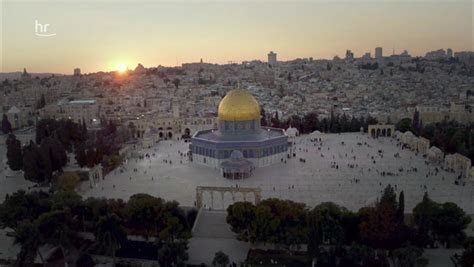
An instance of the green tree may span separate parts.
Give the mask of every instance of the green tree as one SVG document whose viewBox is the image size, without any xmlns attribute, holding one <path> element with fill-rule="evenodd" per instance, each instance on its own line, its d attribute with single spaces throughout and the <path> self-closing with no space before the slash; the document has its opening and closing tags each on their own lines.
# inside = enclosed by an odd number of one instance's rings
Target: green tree
<svg viewBox="0 0 474 267">
<path fill-rule="evenodd" d="M 412 123 L 411 128 L 416 136 L 420 134 L 420 115 L 418 110 L 415 110 L 414 114 L 413 115 Z"/>
<path fill-rule="evenodd" d="M 464 229 L 468 226 L 471 221 L 471 217 L 466 214 L 456 203 L 446 202 L 441 205 L 439 210 L 435 215 L 433 226 L 433 230 L 436 235 L 443 240 L 449 242 L 454 239 L 460 241 L 464 241 L 465 237 Z"/>
<path fill-rule="evenodd" d="M 417 245 L 424 246 L 429 243 L 433 236 L 433 231 L 435 216 L 438 212 L 439 208 L 438 204 L 430 199 L 426 191 L 421 202 L 414 207 L 413 212 L 413 216 L 415 227 L 418 237 Z"/>
<path fill-rule="evenodd" d="M 75 151 L 75 158 L 77 163 L 81 168 L 87 165 L 87 158 L 85 146 L 83 143 L 81 143 L 77 145 Z"/>
<path fill-rule="evenodd" d="M 367 217 L 362 220 L 360 226 L 360 233 L 362 241 L 376 248 L 392 249 L 400 246 L 405 241 L 406 235 L 404 226 L 397 217 L 397 208 L 398 208 L 396 196 L 391 186 L 387 186 L 380 200 L 374 208 L 367 209 Z"/>
<path fill-rule="evenodd" d="M 158 261 L 161 266 L 173 266 L 177 264 L 181 264 L 188 259 L 187 248 L 187 241 L 190 237 L 190 227 L 187 223 L 186 217 L 183 211 L 179 207 L 177 202 L 173 201 L 174 202 L 164 202 L 161 210 L 155 222 L 159 238 L 156 239 L 156 244 L 158 248 Z"/>
<path fill-rule="evenodd" d="M 126 233 L 122 225 L 123 223 L 121 219 L 115 214 L 111 214 L 100 218 L 95 228 L 95 236 L 99 251 L 109 256 L 113 257 L 113 266 L 115 266 L 116 253 L 127 239 Z"/>
<path fill-rule="evenodd" d="M 220 251 L 218 251 L 217 253 L 216 251 L 214 258 L 212 262 L 213 266 L 219 266 L 224 267 L 228 265 L 230 261 L 229 262 L 229 257 L 224 252 Z"/>
<path fill-rule="evenodd" d="M 326 241 L 328 241 L 330 245 L 342 245 L 345 239 L 343 223 L 344 217 L 348 212 L 345 208 L 339 206 L 331 202 L 325 202 L 316 206 L 308 215 L 308 225 L 309 231 L 308 240 L 308 250 L 312 256 L 316 256 L 319 247 Z"/>
<path fill-rule="evenodd" d="M 39 109 L 43 109 L 41 108 L 45 107 L 46 103 L 44 94 L 41 94 L 41 96 L 39 100 L 37 101 L 36 108 Z"/>
<path fill-rule="evenodd" d="M 70 224 L 71 226 L 70 215 L 67 211 L 59 210 L 45 213 L 39 216 L 37 220 L 34 222 L 38 229 L 39 235 L 39 239 L 42 245 L 48 244 L 59 247 L 62 253 L 62 255 L 66 258 L 76 242 L 77 242 L 77 237 L 74 231 L 72 231 L 69 227 Z"/>
<path fill-rule="evenodd" d="M 52 173 L 58 171 L 62 171 L 62 167 L 66 165 L 67 161 L 67 156 L 66 151 L 62 143 L 57 139 L 53 137 L 47 137 L 43 138 L 40 146 L 40 153 L 42 160 L 45 172 L 45 178 L 50 181 L 52 177 Z"/>
<path fill-rule="evenodd" d="M 448 203 L 439 204 L 431 200 L 425 192 L 422 202 L 417 205 L 413 210 L 413 213 L 415 225 L 421 238 L 438 238 L 443 241 L 447 242 L 454 241 L 463 241 L 465 238 L 464 230 L 471 221 L 471 219 L 460 207 L 453 203 L 447 202 Z"/>
<path fill-rule="evenodd" d="M 173 79 L 172 83 L 173 83 L 176 89 L 178 89 L 178 88 L 180 84 L 180 79 L 176 78 L 174 79 Z"/>
<path fill-rule="evenodd" d="M 280 225 L 280 221 L 272 215 L 270 207 L 262 205 L 256 206 L 255 214 L 255 218 L 251 224 L 249 240 L 253 243 L 263 242 L 264 244 L 268 242 L 278 242 L 278 238 L 274 234 L 276 230 Z"/>
<path fill-rule="evenodd" d="M 31 141 L 29 145 L 24 147 L 23 154 L 23 164 L 24 178 L 27 180 L 38 183 L 42 183 L 50 179 L 51 175 L 51 170 L 46 167 L 49 166 L 49 157 L 43 157 L 41 153 L 39 148 Z"/>
<path fill-rule="evenodd" d="M 255 242 L 262 242 L 279 243 L 284 245 L 288 248 L 294 245 L 298 245 L 306 242 L 308 230 L 307 231 L 306 218 L 307 212 L 304 204 L 287 200 L 273 199 L 266 199 L 259 203 L 256 208 L 255 215 L 255 220 L 251 223 L 250 236 L 250 241 Z"/>
<path fill-rule="evenodd" d="M 405 223 L 404 222 L 404 214 L 405 206 L 404 195 L 404 191 L 401 191 L 399 195 L 398 205 L 397 214 L 398 219 L 401 224 Z"/>
<path fill-rule="evenodd" d="M 41 144 L 42 139 L 52 134 L 52 133 L 57 127 L 57 121 L 53 119 L 42 119 L 37 123 L 36 130 L 36 144 Z"/>
<path fill-rule="evenodd" d="M 394 189 L 391 185 L 388 185 L 384 190 L 384 191 L 379 202 L 379 206 L 382 205 L 386 205 L 390 207 L 390 208 L 397 209 L 398 205 L 396 198 L 396 195 Z"/>
<path fill-rule="evenodd" d="M 98 152 L 98 149 L 94 147 L 89 147 L 85 153 L 86 155 L 86 166 L 90 168 L 94 167 L 97 164 L 101 161 L 102 157 L 100 152 Z"/>
<path fill-rule="evenodd" d="M 318 121 L 318 117 L 317 113 L 313 112 L 309 112 L 311 113 L 307 113 L 303 118 L 302 134 L 303 133 L 311 133 L 317 129 L 319 123 Z"/>
<path fill-rule="evenodd" d="M 158 235 L 158 232 L 156 223 L 159 218 L 162 214 L 163 210 L 163 202 L 161 199 L 145 194 L 136 194 L 131 196 L 127 204 L 126 211 L 127 216 L 130 227 L 135 230 L 146 238 L 147 238 L 153 235 Z"/>
<path fill-rule="evenodd" d="M 21 266 L 33 265 L 37 254 L 38 254 L 40 258 L 42 263 L 44 264 L 44 258 L 39 249 L 40 245 L 40 235 L 37 228 L 33 223 L 29 222 L 24 222 L 15 228 L 14 239 L 14 243 L 20 245 L 21 249 L 17 257 L 16 265 Z"/>
<path fill-rule="evenodd" d="M 5 115 L 7 114 L 3 114 L 2 121 L 2 126 L 1 124 L 2 129 L 1 127 L 3 133 L 6 134 L 11 133 L 12 131 L 12 127 L 10 122 L 9 121 L 7 116 Z"/>
<path fill-rule="evenodd" d="M 55 139 L 60 141 L 67 151 L 72 151 L 72 145 L 78 143 L 83 142 L 87 139 L 87 135 L 83 134 L 80 124 L 75 123 L 70 120 L 61 120 L 57 121 L 53 119 L 41 119 L 38 123 L 36 129 L 36 143 L 41 144 L 43 139 L 47 137 L 51 137 Z"/>
<path fill-rule="evenodd" d="M 20 141 L 16 139 L 15 135 L 11 134 L 7 138 L 6 142 L 7 146 L 7 162 L 10 168 L 11 169 L 15 171 L 21 170 L 23 166 L 23 158 L 21 146 L 21 142 Z"/>
<path fill-rule="evenodd" d="M 252 203 L 248 202 L 237 202 L 227 207 L 227 212 L 228 214 L 226 218 L 227 223 L 230 225 L 233 232 L 237 233 L 240 240 L 249 241 L 250 229 L 250 224 L 254 221 L 255 217 L 255 207 Z"/>
<path fill-rule="evenodd" d="M 48 194 L 41 192 L 35 192 L 27 193 L 22 190 L 20 190 L 10 195 L 6 195 L 4 202 L 0 206 L 0 225 L 15 228 L 22 222 L 28 221 L 32 222 L 41 214 L 47 212 L 51 210 L 51 202 Z"/>
<path fill-rule="evenodd" d="M 185 224 L 186 220 L 183 220 L 183 216 L 178 216 L 174 215 L 170 212 L 165 212 L 163 219 L 164 223 L 164 227 L 161 227 L 161 231 L 159 233 L 160 238 L 167 241 L 173 243 L 179 240 L 185 240 L 190 239 L 191 235 L 187 228 Z"/>
<path fill-rule="evenodd" d="M 64 146 L 58 139 L 52 138 L 45 138 L 42 142 L 40 148 L 43 152 L 43 153 L 51 155 L 50 156 L 50 160 L 52 164 L 52 170 L 55 171 L 61 170 L 62 167 L 66 165 L 67 161 L 67 157 L 66 150 Z"/>
<path fill-rule="evenodd" d="M 73 191 L 65 191 L 61 190 L 56 192 L 55 193 L 55 194 L 50 197 L 52 210 L 66 210 L 70 211 L 72 215 L 78 215 L 78 212 L 82 205 L 82 198 L 80 195 Z"/>
<path fill-rule="evenodd" d="M 261 126 L 268 126 L 268 124 L 265 111 L 263 107 L 262 106 L 260 111 L 261 117 Z"/>
<path fill-rule="evenodd" d="M 474 266 L 474 237 L 473 239 L 472 237 L 467 240 L 466 241 L 463 246 L 464 248 L 464 250 L 461 256 L 460 263 L 462 267 L 470 267 Z"/>
<path fill-rule="evenodd" d="M 82 119 L 82 125 L 80 131 L 81 129 L 81 134 L 85 137 L 87 137 L 87 127 L 86 123 L 84 119 Z"/>
<path fill-rule="evenodd" d="M 396 130 L 401 131 L 399 132 L 413 131 L 412 124 L 412 120 L 409 118 L 405 118 L 401 120 L 395 125 Z"/>
</svg>

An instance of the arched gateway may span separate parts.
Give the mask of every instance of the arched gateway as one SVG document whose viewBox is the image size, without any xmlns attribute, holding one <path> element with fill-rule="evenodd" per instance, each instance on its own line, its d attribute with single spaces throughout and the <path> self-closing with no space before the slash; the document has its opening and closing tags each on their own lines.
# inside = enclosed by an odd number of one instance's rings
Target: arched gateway
<svg viewBox="0 0 474 267">
<path fill-rule="evenodd" d="M 250 200 L 252 196 L 255 205 L 259 203 L 261 199 L 261 188 L 230 187 L 224 187 L 202 186 L 196 186 L 196 205 L 198 209 L 202 207 L 203 203 L 202 202 L 202 197 L 204 192 L 209 192 L 211 197 L 211 208 L 214 209 L 214 193 L 219 194 L 223 204 L 225 201 L 225 195 L 228 191 L 232 197 L 232 202 L 236 202 L 235 200 L 237 194 L 243 194 L 243 200 L 245 201 Z"/>
<path fill-rule="evenodd" d="M 374 138 L 381 137 L 391 137 L 394 133 L 395 130 L 395 126 L 390 124 L 378 124 L 374 125 L 369 125 L 368 128 L 368 132 L 370 136 Z"/>
</svg>

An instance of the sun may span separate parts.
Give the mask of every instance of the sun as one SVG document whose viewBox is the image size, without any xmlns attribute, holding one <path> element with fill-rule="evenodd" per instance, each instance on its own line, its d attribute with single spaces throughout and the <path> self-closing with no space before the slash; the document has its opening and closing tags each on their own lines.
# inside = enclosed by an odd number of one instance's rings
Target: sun
<svg viewBox="0 0 474 267">
<path fill-rule="evenodd" d="M 127 65 L 123 63 L 119 63 L 121 64 L 118 64 L 116 68 L 118 69 L 116 70 L 120 73 L 123 73 L 127 71 L 128 69 Z"/>
</svg>

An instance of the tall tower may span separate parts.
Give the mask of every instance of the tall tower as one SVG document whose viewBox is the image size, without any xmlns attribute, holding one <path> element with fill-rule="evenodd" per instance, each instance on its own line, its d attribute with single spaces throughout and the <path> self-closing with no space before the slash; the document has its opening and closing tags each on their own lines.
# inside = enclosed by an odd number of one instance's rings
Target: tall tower
<svg viewBox="0 0 474 267">
<path fill-rule="evenodd" d="M 447 48 L 447 56 L 448 58 L 452 58 L 453 56 L 453 50 L 451 48 Z"/>
<path fill-rule="evenodd" d="M 382 47 L 376 47 L 375 50 L 375 57 L 377 61 L 381 61 L 383 58 L 383 51 Z"/>
<path fill-rule="evenodd" d="M 81 72 L 80 68 L 76 68 L 73 70 L 74 76 L 80 76 L 81 74 Z"/>
<path fill-rule="evenodd" d="M 346 54 L 345 59 L 348 60 L 352 60 L 354 59 L 354 55 L 352 51 L 350 50 L 346 50 Z"/>
<path fill-rule="evenodd" d="M 277 62 L 277 54 L 272 51 L 271 50 L 268 54 L 268 64 L 271 66 L 276 66 Z"/>
<path fill-rule="evenodd" d="M 21 78 L 26 80 L 31 78 L 31 76 L 26 70 L 26 69 L 25 67 L 21 76 Z"/>
<path fill-rule="evenodd" d="M 383 51 L 382 47 L 376 47 L 375 50 L 375 56 L 376 62 L 379 64 L 377 65 L 382 65 L 384 60 L 383 57 Z"/>
</svg>

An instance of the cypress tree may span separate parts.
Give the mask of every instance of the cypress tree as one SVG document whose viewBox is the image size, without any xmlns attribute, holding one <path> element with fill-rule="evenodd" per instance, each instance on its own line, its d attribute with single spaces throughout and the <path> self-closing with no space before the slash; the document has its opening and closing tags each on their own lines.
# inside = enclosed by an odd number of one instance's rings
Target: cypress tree
<svg viewBox="0 0 474 267">
<path fill-rule="evenodd" d="M 1 128 L 3 133 L 6 134 L 10 133 L 12 131 L 12 127 L 10 122 L 9 121 L 7 116 L 5 115 L 7 114 L 3 114 L 2 123 Z"/>
<path fill-rule="evenodd" d="M 23 157 L 21 149 L 21 143 L 20 141 L 16 139 L 15 135 L 11 134 L 10 134 L 6 142 L 7 146 L 7 154 L 8 164 L 11 170 L 17 171 L 22 169 L 23 165 Z"/>
<path fill-rule="evenodd" d="M 398 207 L 397 212 L 397 216 L 401 224 L 402 223 L 404 222 L 404 210 L 405 206 L 404 201 L 404 193 L 402 190 L 399 195 Z"/>
</svg>

